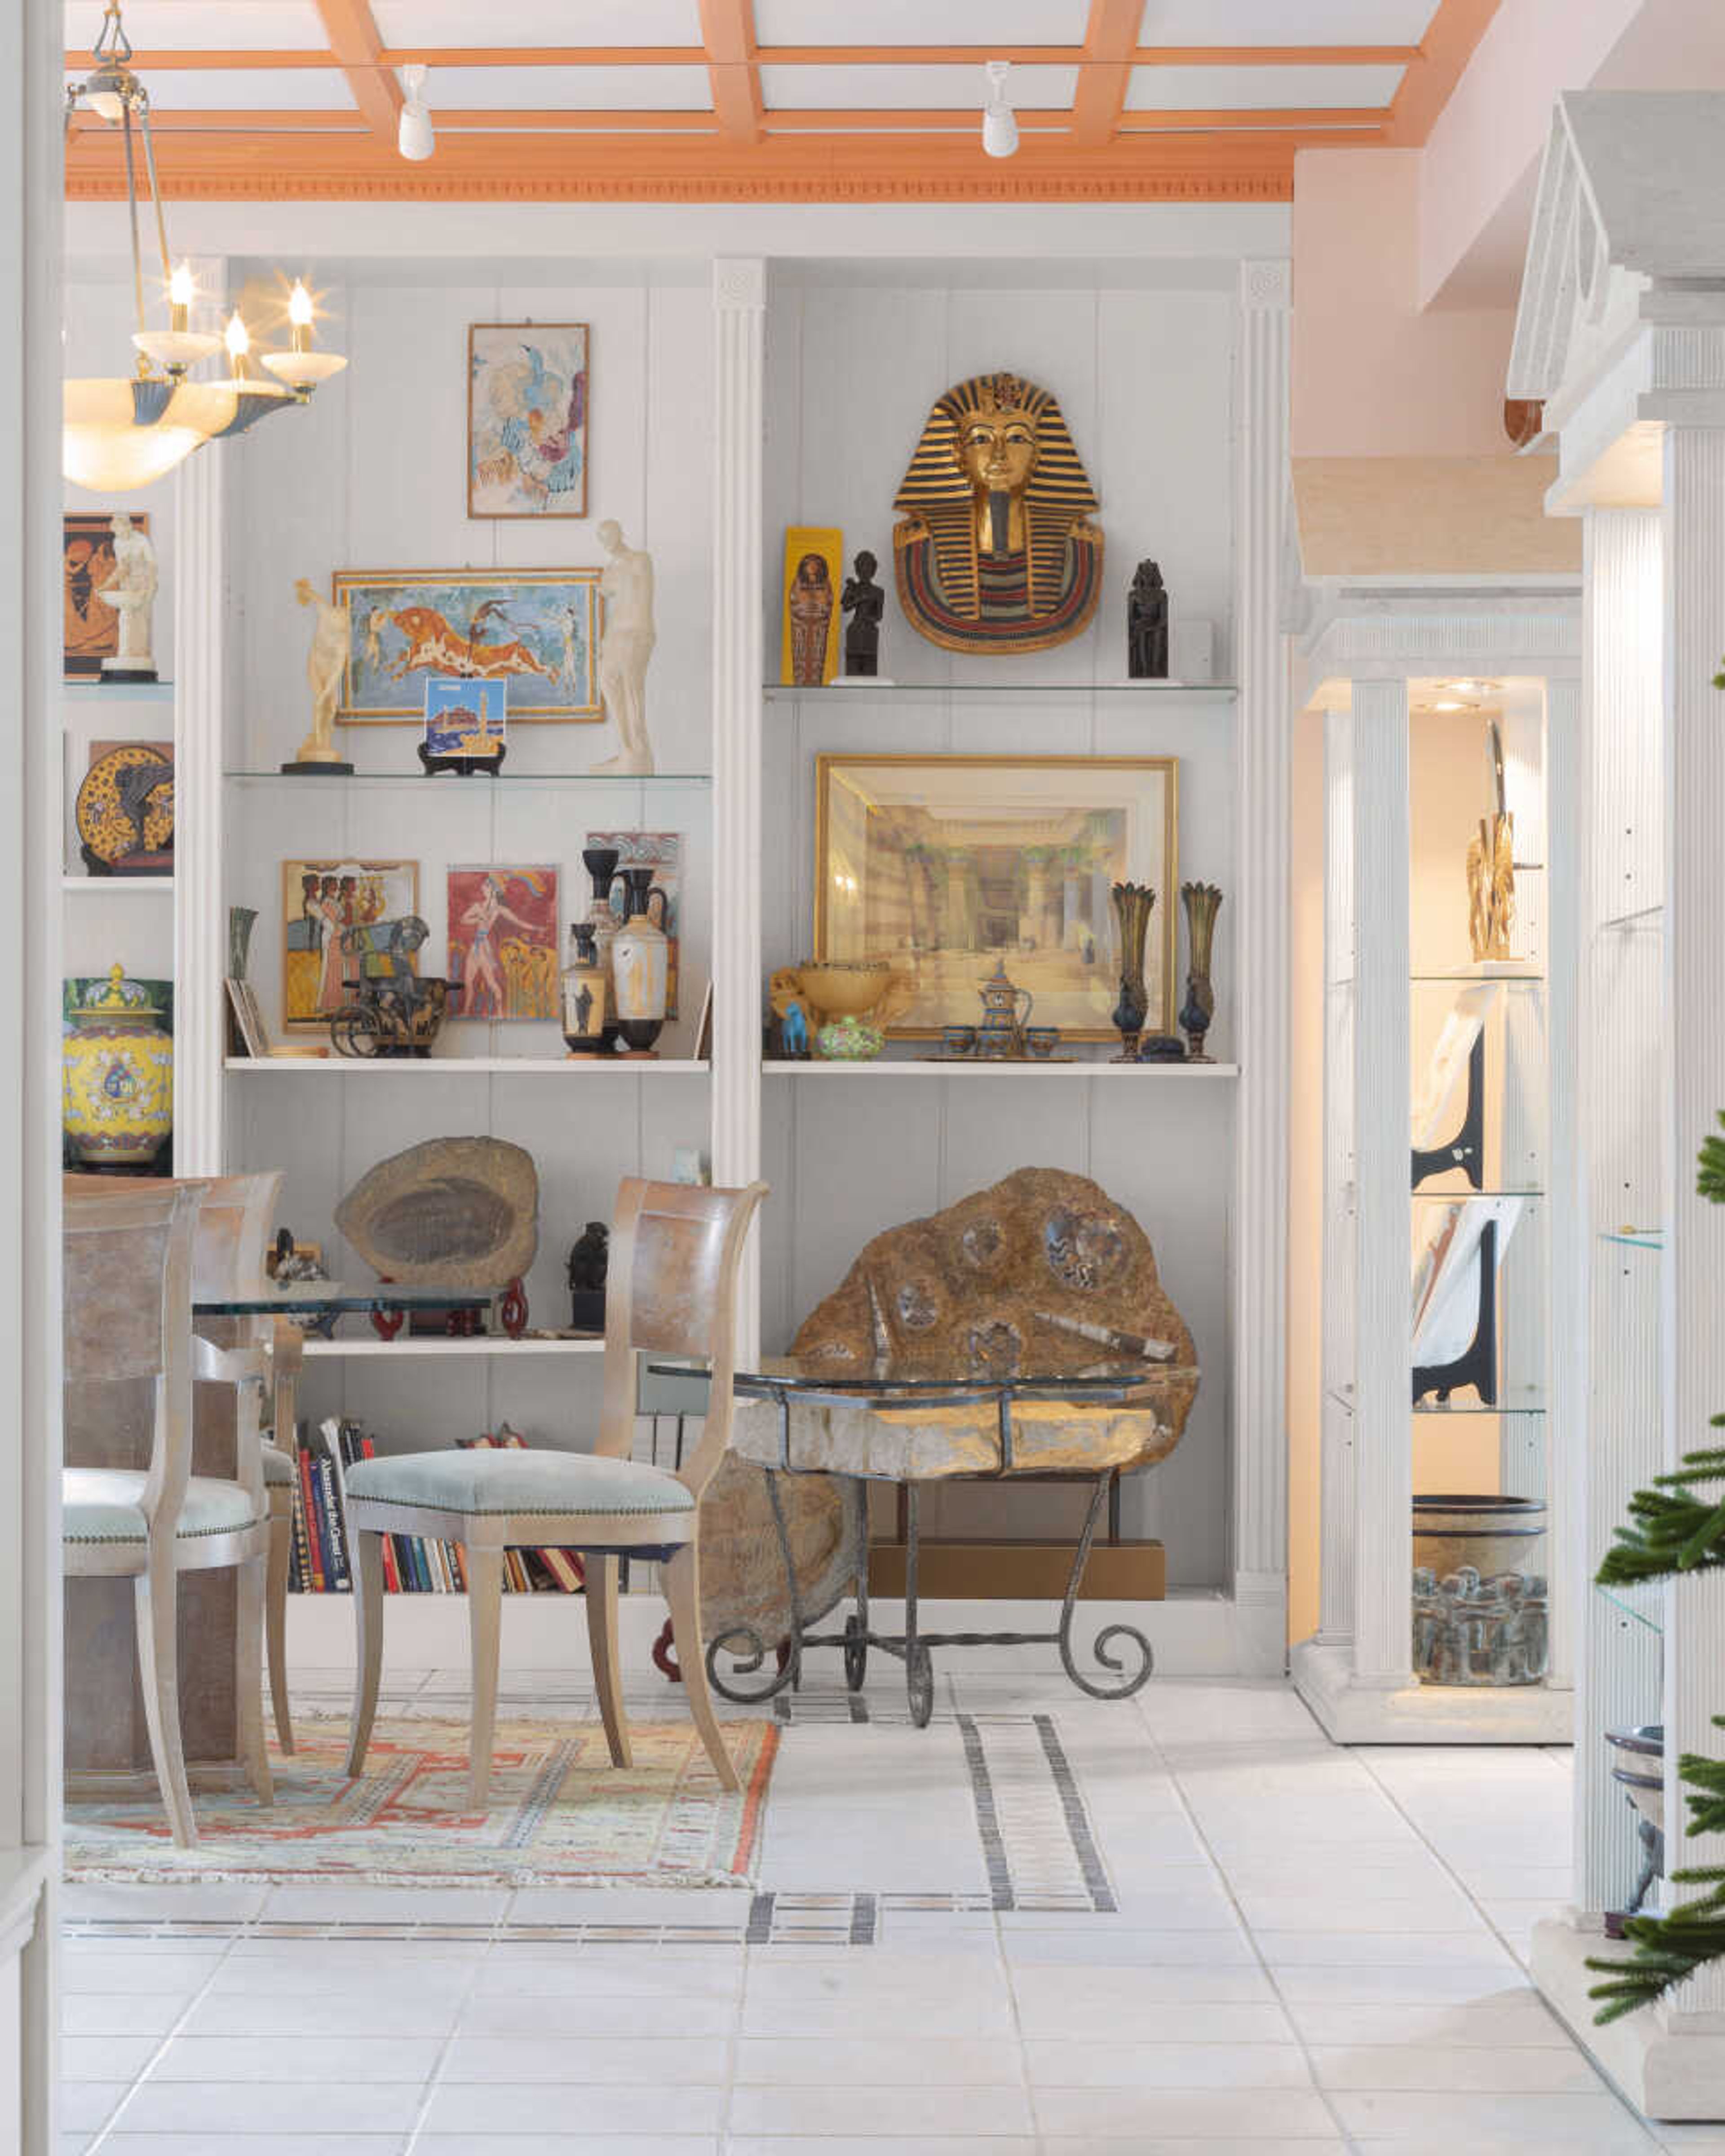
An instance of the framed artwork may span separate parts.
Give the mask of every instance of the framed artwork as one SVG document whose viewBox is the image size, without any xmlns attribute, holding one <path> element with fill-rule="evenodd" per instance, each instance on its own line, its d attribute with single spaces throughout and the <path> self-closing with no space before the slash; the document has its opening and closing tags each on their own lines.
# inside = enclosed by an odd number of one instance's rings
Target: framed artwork
<svg viewBox="0 0 1725 2156">
<path fill-rule="evenodd" d="M 792 526 L 785 531 L 784 605 L 782 649 L 782 681 L 788 685 L 818 688 L 832 680 L 838 670 L 843 577 L 843 533 L 839 529 Z"/>
<path fill-rule="evenodd" d="M 470 326 L 468 364 L 468 516 L 475 519 L 586 516 L 591 337 L 588 325 L 523 323 Z"/>
<path fill-rule="evenodd" d="M 451 1019 L 555 1020 L 559 1009 L 558 918 L 558 872 L 555 866 L 492 865 L 448 870 L 449 1014 Z"/>
<path fill-rule="evenodd" d="M 666 1020 L 678 1016 L 680 902 L 683 862 L 681 834 L 672 832 L 614 831 L 589 832 L 584 842 L 586 847 L 614 849 L 618 855 L 618 870 L 646 867 L 653 871 L 648 912 L 668 939 Z M 612 902 L 621 915 L 622 894 L 614 881 Z"/>
<path fill-rule="evenodd" d="M 1112 1039 L 1109 1014 L 1118 996 L 1118 941 L 1109 886 L 1124 880 L 1150 886 L 1156 896 L 1144 964 L 1148 1032 L 1173 1029 L 1178 767 L 1175 758 L 821 754 L 817 759 L 814 957 L 828 960 L 889 960 L 911 983 L 915 998 L 890 1030 L 919 1036 L 978 1019 L 978 984 L 1002 960 L 1017 986 L 1031 993 L 1033 1020 L 1077 1040 Z"/>
<path fill-rule="evenodd" d="M 339 718 L 342 724 L 424 722 L 425 682 L 434 676 L 509 684 L 509 718 L 518 722 L 598 721 L 603 715 L 597 685 L 599 569 L 335 572 L 331 598 L 352 615 L 349 657 Z"/>
<path fill-rule="evenodd" d="M 434 675 L 425 684 L 424 750 L 428 757 L 497 757 L 506 742 L 507 683 L 505 680 L 473 680 Z"/>
<path fill-rule="evenodd" d="M 63 518 L 63 671 L 69 680 L 99 680 L 103 660 L 118 653 L 118 616 L 98 594 L 114 573 L 111 512 L 65 512 Z M 128 511 L 135 529 L 148 533 L 149 514 Z"/>
<path fill-rule="evenodd" d="M 282 865 L 283 978 L 281 1016 L 285 1028 L 304 1029 L 321 1027 L 347 999 L 341 930 L 418 912 L 418 865 L 405 860 L 286 860 Z"/>
</svg>

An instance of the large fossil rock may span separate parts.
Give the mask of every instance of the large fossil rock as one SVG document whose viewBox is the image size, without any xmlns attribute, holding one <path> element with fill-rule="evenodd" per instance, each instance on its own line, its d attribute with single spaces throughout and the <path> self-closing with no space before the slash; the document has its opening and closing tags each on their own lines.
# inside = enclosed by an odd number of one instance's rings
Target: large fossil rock
<svg viewBox="0 0 1725 2156">
<path fill-rule="evenodd" d="M 1050 1425 L 1029 1466 L 1147 1463 L 1165 1456 L 1178 1440 L 1196 1393 L 1199 1376 L 1190 1333 L 1160 1284 L 1151 1244 L 1137 1221 L 1094 1181 L 1061 1171 L 1027 1168 L 933 1215 L 886 1231 L 867 1244 L 838 1289 L 809 1315 L 792 1346 L 797 1357 L 830 1364 L 835 1374 L 887 1358 L 985 1378 L 1021 1372 L 1072 1373 L 1132 1359 L 1098 1332 L 1165 1342 L 1173 1354 L 1142 1367 L 1155 1383 L 1153 1411 L 1055 1409 L 1035 1419 Z M 913 1472 L 965 1472 L 986 1465 L 963 1430 L 951 1433 L 951 1458 L 937 1412 L 911 1419 L 929 1437 L 902 1454 Z M 839 1469 L 847 1448 L 840 1442 L 819 1461 Z M 1062 1445 L 1056 1433 L 1064 1423 L 1073 1424 L 1072 1445 Z M 1106 1429 L 1100 1458 L 1092 1443 Z"/>
<path fill-rule="evenodd" d="M 479 1291 L 499 1289 L 528 1272 L 536 1251 L 537 1178 L 531 1156 L 520 1147 L 488 1137 L 433 1139 L 377 1163 L 350 1191 L 336 1209 L 335 1224 L 364 1261 L 393 1281 Z"/>
</svg>

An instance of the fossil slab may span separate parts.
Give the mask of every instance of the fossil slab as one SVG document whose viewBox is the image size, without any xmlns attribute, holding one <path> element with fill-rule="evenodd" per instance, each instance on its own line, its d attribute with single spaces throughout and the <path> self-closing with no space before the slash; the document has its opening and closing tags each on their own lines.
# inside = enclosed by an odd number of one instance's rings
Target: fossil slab
<svg viewBox="0 0 1725 2156">
<path fill-rule="evenodd" d="M 531 1155 L 517 1146 L 490 1137 L 429 1140 L 377 1163 L 357 1183 L 336 1209 L 336 1224 L 362 1259 L 391 1281 L 480 1291 L 498 1289 L 528 1272 L 536 1251 L 538 1183 Z"/>
</svg>

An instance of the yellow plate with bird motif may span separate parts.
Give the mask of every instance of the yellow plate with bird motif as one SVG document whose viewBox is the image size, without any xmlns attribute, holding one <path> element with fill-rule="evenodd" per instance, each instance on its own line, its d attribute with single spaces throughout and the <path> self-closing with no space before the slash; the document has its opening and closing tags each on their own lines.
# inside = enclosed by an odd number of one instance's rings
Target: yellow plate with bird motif
<svg viewBox="0 0 1725 2156">
<path fill-rule="evenodd" d="M 76 830 L 85 853 L 112 866 L 135 855 L 162 854 L 171 847 L 174 825 L 174 767 L 172 758 L 148 742 L 130 742 L 116 746 L 95 759 L 80 786 L 74 810 Z"/>
</svg>

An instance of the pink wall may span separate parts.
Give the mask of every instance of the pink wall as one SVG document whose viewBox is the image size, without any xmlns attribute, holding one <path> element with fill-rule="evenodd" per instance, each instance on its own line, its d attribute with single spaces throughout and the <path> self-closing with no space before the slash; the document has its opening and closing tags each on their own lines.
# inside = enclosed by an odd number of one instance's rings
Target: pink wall
<svg viewBox="0 0 1725 2156">
<path fill-rule="evenodd" d="M 1420 313 L 1418 301 L 1420 151 L 1413 150 L 1315 150 L 1297 155 L 1292 218 L 1294 284 L 1291 362 L 1291 447 L 1294 456 L 1471 456 L 1508 454 L 1502 424 L 1504 381 L 1513 325 L 1511 308 Z"/>
</svg>

